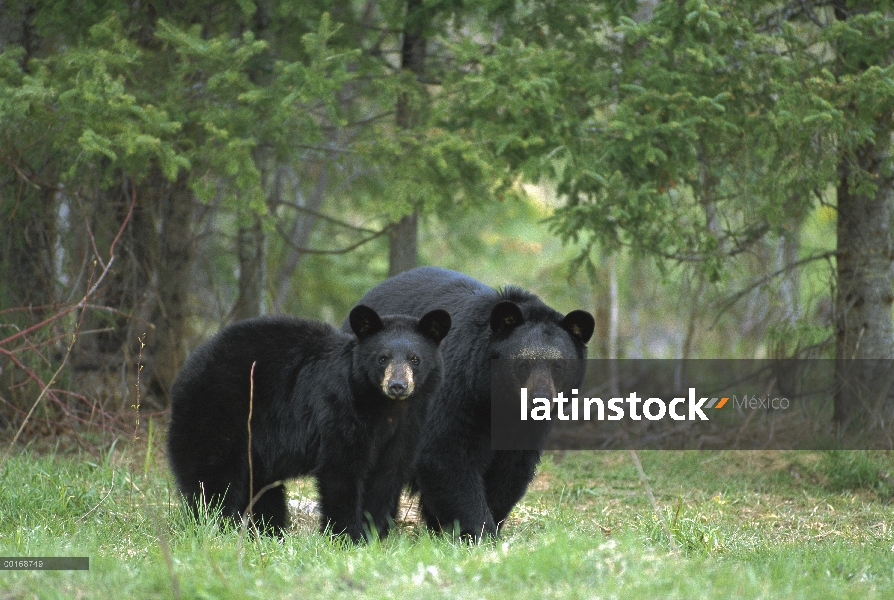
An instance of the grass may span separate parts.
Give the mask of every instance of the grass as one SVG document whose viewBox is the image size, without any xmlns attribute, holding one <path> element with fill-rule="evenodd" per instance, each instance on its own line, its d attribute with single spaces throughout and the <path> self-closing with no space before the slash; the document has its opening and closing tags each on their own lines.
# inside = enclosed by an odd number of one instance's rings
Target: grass
<svg viewBox="0 0 894 600">
<path fill-rule="evenodd" d="M 132 456 L 122 442 L 100 460 L 78 453 L 15 451 L 0 474 L 0 556 L 90 556 L 90 571 L 3 571 L 0 575 L 0 598 L 65 598 L 84 597 L 283 598 L 346 597 L 369 598 L 503 598 L 516 596 L 578 598 L 889 598 L 894 590 L 894 533 L 891 529 L 889 473 L 894 472 L 894 456 L 879 452 L 640 452 L 640 457 L 664 516 L 664 525 L 652 509 L 631 460 L 625 452 L 565 452 L 546 455 L 533 485 L 496 542 L 472 547 L 433 536 L 413 523 L 401 523 L 396 533 L 382 541 L 354 547 L 317 533 L 313 516 L 300 514 L 284 540 L 247 536 L 240 547 L 238 529 L 218 526 L 213 518 L 196 522 L 179 506 L 162 456 Z M 311 486 L 303 481 L 290 487 L 293 496 L 312 496 Z"/>
</svg>

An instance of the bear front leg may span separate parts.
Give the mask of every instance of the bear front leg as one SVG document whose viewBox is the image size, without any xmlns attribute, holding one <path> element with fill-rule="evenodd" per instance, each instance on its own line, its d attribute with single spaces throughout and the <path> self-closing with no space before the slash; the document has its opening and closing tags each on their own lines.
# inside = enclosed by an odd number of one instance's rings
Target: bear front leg
<svg viewBox="0 0 894 600">
<path fill-rule="evenodd" d="M 392 467 L 391 469 L 384 468 L 374 469 L 368 477 L 365 485 L 363 499 L 364 525 L 367 529 L 370 524 L 366 521 L 367 513 L 378 537 L 383 538 L 387 536 L 390 527 L 396 516 L 403 484 L 406 478 L 396 469 Z"/>
<path fill-rule="evenodd" d="M 476 541 L 485 536 L 492 537 L 497 534 L 497 527 L 487 501 L 484 482 L 481 473 L 483 469 L 480 460 L 474 460 L 460 452 L 456 452 L 447 459 L 421 461 L 417 473 L 417 478 L 424 514 L 429 527 Z"/>
<path fill-rule="evenodd" d="M 347 535 L 354 543 L 364 539 L 362 505 L 364 475 L 358 467 L 359 461 L 342 455 L 338 456 L 325 457 L 315 472 L 321 508 L 321 531 L 324 531 L 328 525 L 334 535 Z"/>
<path fill-rule="evenodd" d="M 541 452 L 532 450 L 494 451 L 494 458 L 484 477 L 488 505 L 498 529 L 501 529 L 506 519 L 513 508 L 524 495 L 535 474 L 536 466 L 540 460 Z"/>
</svg>

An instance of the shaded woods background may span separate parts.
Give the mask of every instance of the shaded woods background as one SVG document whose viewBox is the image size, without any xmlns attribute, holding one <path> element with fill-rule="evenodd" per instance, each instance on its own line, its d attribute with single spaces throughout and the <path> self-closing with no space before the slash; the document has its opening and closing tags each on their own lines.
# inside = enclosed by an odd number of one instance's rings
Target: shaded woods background
<svg viewBox="0 0 894 600">
<path fill-rule="evenodd" d="M 0 427 L 12 435 L 30 417 L 29 432 L 58 432 L 80 419 L 107 428 L 138 400 L 153 411 L 165 408 L 170 383 L 191 348 L 226 322 L 269 312 L 286 312 L 339 323 L 359 295 L 387 275 L 423 263 L 459 269 L 496 286 L 511 282 L 531 288 L 561 310 L 588 308 L 599 322 L 590 355 L 605 357 L 799 357 L 891 358 L 894 354 L 891 313 L 892 85 L 893 16 L 887 2 L 758 2 L 726 4 L 700 2 L 318 1 L 205 2 L 184 7 L 166 2 L 0 1 Z M 834 419 L 845 423 L 862 411 L 860 403 L 839 397 Z"/>
</svg>

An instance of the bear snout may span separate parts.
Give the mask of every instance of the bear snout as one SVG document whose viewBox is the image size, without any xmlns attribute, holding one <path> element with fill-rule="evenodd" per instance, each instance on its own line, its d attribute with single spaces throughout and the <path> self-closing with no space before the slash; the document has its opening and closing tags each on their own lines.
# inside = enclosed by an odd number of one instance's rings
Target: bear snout
<svg viewBox="0 0 894 600">
<path fill-rule="evenodd" d="M 527 387 L 530 394 L 536 394 L 530 397 L 539 397 L 551 399 L 555 396 L 556 390 L 555 384 L 548 369 L 543 363 L 543 361 L 539 361 L 528 378 L 523 387 Z"/>
<path fill-rule="evenodd" d="M 392 399 L 397 400 L 405 399 L 412 395 L 415 386 L 412 369 L 409 364 L 391 362 L 386 369 L 382 383 L 383 392 Z"/>
<path fill-rule="evenodd" d="M 407 386 L 405 382 L 401 381 L 393 381 L 389 383 L 388 388 L 389 395 L 394 398 L 399 397 L 404 397 L 407 393 Z"/>
</svg>

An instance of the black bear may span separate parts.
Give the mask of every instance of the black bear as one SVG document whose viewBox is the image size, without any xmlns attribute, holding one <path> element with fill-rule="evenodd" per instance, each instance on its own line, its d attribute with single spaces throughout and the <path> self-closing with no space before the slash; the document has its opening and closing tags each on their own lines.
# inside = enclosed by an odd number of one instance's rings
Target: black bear
<svg viewBox="0 0 894 600">
<path fill-rule="evenodd" d="M 445 310 L 433 310 L 417 319 L 409 316 L 380 316 L 372 308 L 357 305 L 349 314 L 350 335 L 325 324 L 286 316 L 266 316 L 230 324 L 194 351 L 171 387 L 172 400 L 167 453 L 180 490 L 192 508 L 219 503 L 224 515 L 238 520 L 247 506 L 251 496 L 274 482 L 310 473 L 316 478 L 320 500 L 321 528 L 348 535 L 354 542 L 371 534 L 370 519 L 378 534 L 384 535 L 395 516 L 402 487 L 409 482 L 429 402 L 441 382 L 443 368 L 439 345 L 451 328 L 451 317 Z M 251 510 L 254 517 L 260 519 L 266 531 L 281 534 L 288 523 L 285 489 L 279 484 L 262 495 Z M 250 413 L 251 465 L 248 454 Z"/>
<path fill-rule="evenodd" d="M 451 312 L 452 332 L 440 347 L 444 362 L 444 382 L 432 402 L 415 471 L 414 483 L 420 493 L 422 513 L 429 527 L 479 539 L 482 535 L 494 536 L 531 481 L 542 452 L 539 448 L 524 450 L 491 450 L 491 359 L 513 359 L 510 364 L 523 368 L 527 359 L 533 367 L 527 380 L 537 387 L 533 394 L 553 399 L 555 391 L 581 385 L 587 343 L 593 333 L 595 322 L 588 312 L 576 310 L 563 316 L 532 293 L 513 286 L 497 291 L 464 274 L 435 267 L 420 267 L 390 278 L 368 292 L 359 302 L 381 311 L 420 315 L 438 306 Z M 576 369 L 562 370 L 561 363 L 570 359 L 580 366 Z M 555 370 L 542 366 L 559 365 Z"/>
</svg>

